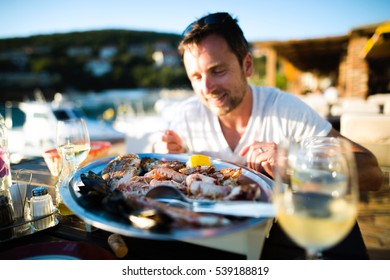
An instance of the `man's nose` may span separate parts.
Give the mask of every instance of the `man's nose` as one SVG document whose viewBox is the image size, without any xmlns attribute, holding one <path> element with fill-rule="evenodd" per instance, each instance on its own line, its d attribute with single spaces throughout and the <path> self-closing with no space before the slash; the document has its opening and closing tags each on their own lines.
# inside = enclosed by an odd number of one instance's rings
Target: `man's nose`
<svg viewBox="0 0 390 280">
<path fill-rule="evenodd" d="M 210 93 L 214 91 L 215 89 L 215 82 L 213 78 L 208 76 L 205 76 L 203 79 L 203 85 L 202 83 L 203 91 L 205 94 Z"/>
</svg>

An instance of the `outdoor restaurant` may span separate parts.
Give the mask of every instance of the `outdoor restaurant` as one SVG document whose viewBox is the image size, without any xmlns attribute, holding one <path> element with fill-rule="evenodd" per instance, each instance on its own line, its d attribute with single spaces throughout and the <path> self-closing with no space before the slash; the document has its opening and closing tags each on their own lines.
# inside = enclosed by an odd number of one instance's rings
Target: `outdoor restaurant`
<svg viewBox="0 0 390 280">
<path fill-rule="evenodd" d="M 158 153 L 153 150 L 154 133 L 169 127 L 171 121 L 163 119 L 181 100 L 171 100 L 153 116 L 132 114 L 127 123 L 131 129 L 110 134 L 79 117 L 64 117 L 65 111 L 52 110 L 47 112 L 57 118 L 50 134 L 53 139 L 52 148 L 44 151 L 41 155 L 10 164 L 8 146 L 12 144 L 7 131 L 7 118 L 2 120 L 1 137 L 0 260 L 36 259 L 139 260 L 299 260 L 307 259 L 350 260 L 390 259 L 390 210 L 388 201 L 390 197 L 390 92 L 388 75 L 381 70 L 386 67 L 389 72 L 390 50 L 389 45 L 390 23 L 380 25 L 358 27 L 345 36 L 280 42 L 254 42 L 252 51 L 255 58 L 263 58 L 266 62 L 268 85 L 275 86 L 277 73 L 282 68 L 288 81 L 287 91 L 293 93 L 315 110 L 319 115 L 330 122 L 335 130 L 369 150 L 376 158 L 383 176 L 383 182 L 377 191 L 359 191 L 355 162 L 350 146 L 338 138 L 329 137 L 307 141 L 300 146 L 278 147 L 275 173 L 259 172 L 247 166 L 201 153 Z M 40 123 L 31 130 L 31 134 L 47 135 Z M 46 120 L 46 107 L 39 107 L 34 115 Z M 92 136 L 94 131 L 106 132 L 107 139 L 99 140 Z M 327 98 L 324 92 L 333 85 L 338 94 Z M 258 153 L 265 153 L 267 149 L 259 146 Z M 326 187 L 326 191 L 317 190 L 318 186 Z M 314 92 L 319 87 L 321 95 Z"/>
</svg>

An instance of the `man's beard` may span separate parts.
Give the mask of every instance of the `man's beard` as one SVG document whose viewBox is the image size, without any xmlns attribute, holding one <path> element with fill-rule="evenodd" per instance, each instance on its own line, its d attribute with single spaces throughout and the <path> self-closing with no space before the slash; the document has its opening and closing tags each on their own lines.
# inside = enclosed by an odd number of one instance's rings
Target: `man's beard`
<svg viewBox="0 0 390 280">
<path fill-rule="evenodd" d="M 245 96 L 247 89 L 247 84 L 245 79 L 244 81 L 239 88 L 240 94 L 232 95 L 232 91 L 227 91 L 227 95 L 226 98 L 228 98 L 228 102 L 222 107 L 213 107 L 212 112 L 213 110 L 215 114 L 219 116 L 225 116 L 227 115 L 236 109 L 242 102 Z"/>
</svg>

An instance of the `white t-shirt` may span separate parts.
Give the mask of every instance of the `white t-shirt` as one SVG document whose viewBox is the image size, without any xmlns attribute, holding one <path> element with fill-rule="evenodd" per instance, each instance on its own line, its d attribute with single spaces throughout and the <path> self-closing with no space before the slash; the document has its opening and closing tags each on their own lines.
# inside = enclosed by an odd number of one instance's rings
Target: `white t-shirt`
<svg viewBox="0 0 390 280">
<path fill-rule="evenodd" d="M 324 136 L 328 134 L 332 127 L 330 123 L 319 116 L 316 112 L 294 95 L 283 92 L 277 88 L 267 87 L 257 87 L 251 86 L 253 95 L 253 102 L 252 113 L 245 132 L 234 151 L 231 150 L 224 136 L 217 116 L 212 113 L 207 107 L 203 105 L 197 96 L 192 97 L 180 104 L 173 120 L 171 120 L 171 128 L 182 138 L 188 149 L 188 153 L 199 153 L 241 164 L 246 164 L 245 158 L 238 155 L 241 149 L 246 145 L 255 141 L 273 142 L 277 144 L 284 140 L 291 141 L 299 141 L 303 138 L 308 136 L 315 135 Z"/>
</svg>

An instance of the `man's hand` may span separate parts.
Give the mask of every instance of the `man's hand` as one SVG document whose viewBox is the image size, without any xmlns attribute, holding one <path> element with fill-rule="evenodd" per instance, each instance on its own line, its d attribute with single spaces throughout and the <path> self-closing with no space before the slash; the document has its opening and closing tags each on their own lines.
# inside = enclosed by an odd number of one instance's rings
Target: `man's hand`
<svg viewBox="0 0 390 280">
<path fill-rule="evenodd" d="M 239 156 L 246 156 L 247 166 L 250 168 L 259 172 L 265 172 L 269 175 L 273 177 L 274 175 L 274 169 L 276 161 L 276 154 L 277 146 L 275 143 L 265 142 L 254 142 L 251 144 L 247 145 L 240 151 Z"/>
<path fill-rule="evenodd" d="M 159 140 L 155 143 L 153 147 L 153 151 L 157 153 L 175 153 L 173 154 L 183 153 L 185 149 L 184 148 L 184 144 L 182 140 L 178 134 L 171 130 L 166 130 Z"/>
</svg>

